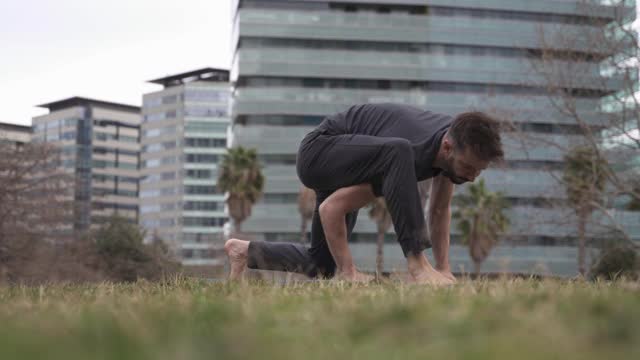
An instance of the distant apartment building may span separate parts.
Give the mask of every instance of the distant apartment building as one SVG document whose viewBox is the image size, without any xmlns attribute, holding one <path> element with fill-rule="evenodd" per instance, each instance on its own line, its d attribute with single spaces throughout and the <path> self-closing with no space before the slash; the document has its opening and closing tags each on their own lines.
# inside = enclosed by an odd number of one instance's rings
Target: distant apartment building
<svg viewBox="0 0 640 360">
<path fill-rule="evenodd" d="M 301 139 L 327 116 L 358 103 L 397 102 L 452 115 L 471 110 L 479 110 L 512 114 L 515 128 L 530 138 L 543 139 L 567 146 L 576 140 L 579 126 L 549 103 L 546 91 L 539 78 L 532 82 L 531 62 L 543 56 L 539 37 L 541 28 L 560 28 L 581 33 L 614 21 L 618 15 L 608 1 L 595 1 L 588 7 L 581 6 L 580 1 L 482 0 L 235 0 L 233 4 L 233 60 L 230 79 L 233 86 L 232 115 L 232 145 L 257 148 L 266 179 L 264 196 L 242 228 L 254 238 L 272 241 L 299 241 L 299 216 L 296 200 L 300 184 L 295 172 L 296 152 Z M 504 192 L 512 206 L 507 212 L 512 224 L 506 248 L 495 252 L 503 258 L 490 258 L 485 270 L 498 271 L 507 266 L 511 271 L 544 272 L 569 275 L 575 272 L 575 228 L 562 223 L 568 211 L 548 205 L 566 202 L 565 189 L 555 180 L 562 176 L 563 151 L 540 143 L 525 147 L 517 133 L 504 133 L 505 166 L 491 168 L 481 174 L 490 190 Z M 354 255 L 370 270 L 375 266 L 375 225 L 362 210 L 352 238 Z M 610 88 L 585 82 L 576 106 L 590 123 L 598 124 L 600 100 L 622 85 L 612 79 Z M 452 226 L 452 261 L 456 270 L 461 266 L 472 267 L 457 228 Z M 402 264 L 400 251 L 390 233 L 385 263 L 388 270 Z M 601 77 L 597 55 L 584 67 L 583 80 Z M 640 240 L 639 216 L 631 214 L 625 221 L 632 236 Z M 582 47 L 570 50 L 587 54 L 595 49 Z M 466 187 L 458 187 L 458 195 Z"/>
<path fill-rule="evenodd" d="M 147 230 L 148 236 L 157 236 L 167 242 L 180 257 L 184 265 L 216 265 L 221 263 L 223 240 L 223 226 L 226 221 L 224 193 L 216 186 L 219 164 L 226 149 L 227 130 L 230 122 L 229 113 L 229 99 L 230 95 L 229 74 L 227 70 L 206 68 L 169 76 L 149 81 L 164 89 L 143 95 L 141 146 L 141 212 L 140 223 Z"/>
<path fill-rule="evenodd" d="M 7 123 L 0 123 L 0 143 L 12 144 L 18 147 L 23 145 L 31 141 L 31 127 L 27 126 Z"/>
<path fill-rule="evenodd" d="M 72 97 L 38 106 L 49 110 L 49 114 L 33 117 L 33 141 L 54 144 L 61 149 L 61 168 L 74 179 L 70 192 L 73 202 L 73 224 L 69 226 L 78 231 L 82 231 L 94 228 L 109 218 L 113 214 L 117 214 L 137 223 L 138 219 L 140 107 L 80 97 Z"/>
</svg>

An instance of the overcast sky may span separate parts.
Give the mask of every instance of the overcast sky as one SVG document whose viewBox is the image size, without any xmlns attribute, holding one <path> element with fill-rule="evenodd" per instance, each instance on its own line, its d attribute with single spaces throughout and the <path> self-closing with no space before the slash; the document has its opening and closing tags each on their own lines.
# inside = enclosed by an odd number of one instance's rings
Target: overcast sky
<svg viewBox="0 0 640 360">
<path fill-rule="evenodd" d="M 147 84 L 147 80 L 204 67 L 229 68 L 231 59 L 230 41 L 231 21 L 230 0 L 0 0 L 0 122 L 30 124 L 33 116 L 48 112 L 44 109 L 37 109 L 35 105 L 74 96 L 81 96 L 136 105 L 140 105 L 142 93 L 160 89 L 159 85 Z"/>
<path fill-rule="evenodd" d="M 231 0 L 0 0 L 0 122 L 30 124 L 32 117 L 48 112 L 36 105 L 73 96 L 81 96 L 136 105 L 140 105 L 142 93 L 158 90 L 159 86 L 145 82 L 152 79 L 208 66 L 228 69 L 230 65 Z"/>
</svg>

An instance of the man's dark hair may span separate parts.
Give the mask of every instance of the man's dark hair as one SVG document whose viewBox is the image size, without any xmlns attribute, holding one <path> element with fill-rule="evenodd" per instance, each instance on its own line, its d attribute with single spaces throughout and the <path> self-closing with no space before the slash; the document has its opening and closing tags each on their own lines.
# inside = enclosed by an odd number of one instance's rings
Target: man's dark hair
<svg viewBox="0 0 640 360">
<path fill-rule="evenodd" d="M 465 112 L 456 116 L 447 134 L 453 141 L 455 148 L 462 151 L 468 147 L 476 156 L 483 160 L 490 161 L 497 161 L 501 160 L 504 154 L 502 148 L 499 122 L 483 112 Z"/>
</svg>

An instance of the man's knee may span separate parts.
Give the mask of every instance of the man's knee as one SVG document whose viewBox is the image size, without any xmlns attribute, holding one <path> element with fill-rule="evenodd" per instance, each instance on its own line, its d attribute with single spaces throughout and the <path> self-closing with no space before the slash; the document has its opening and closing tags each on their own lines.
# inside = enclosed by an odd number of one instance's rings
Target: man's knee
<svg viewBox="0 0 640 360">
<path fill-rule="evenodd" d="M 346 213 L 342 208 L 338 202 L 332 199 L 325 199 L 319 206 L 318 210 L 320 215 L 321 221 L 325 222 L 326 220 L 331 219 L 337 217 L 345 217 Z"/>
<path fill-rule="evenodd" d="M 408 140 L 404 139 L 392 139 L 386 144 L 387 146 L 389 155 L 395 160 L 413 160 L 413 154 L 411 144 Z"/>
<path fill-rule="evenodd" d="M 319 206 L 319 211 L 321 219 L 323 218 L 338 217 L 343 218 L 349 213 L 358 210 L 372 201 L 375 197 L 371 184 L 365 183 L 339 189 L 324 200 Z"/>
</svg>

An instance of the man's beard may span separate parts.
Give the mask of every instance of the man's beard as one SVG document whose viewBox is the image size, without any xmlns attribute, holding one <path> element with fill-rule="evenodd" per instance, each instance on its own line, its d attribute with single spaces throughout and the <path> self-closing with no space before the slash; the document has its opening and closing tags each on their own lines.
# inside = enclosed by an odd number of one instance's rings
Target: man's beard
<svg viewBox="0 0 640 360">
<path fill-rule="evenodd" d="M 457 176 L 451 172 L 447 171 L 448 170 L 444 170 L 440 173 L 444 176 L 448 178 L 455 184 L 459 185 L 469 181 L 468 179 Z"/>
<path fill-rule="evenodd" d="M 448 178 L 455 184 L 459 185 L 469 181 L 468 179 L 459 176 L 454 173 L 453 168 L 453 160 L 451 157 L 447 162 L 445 166 L 443 166 L 441 174 L 442 175 Z"/>
</svg>

